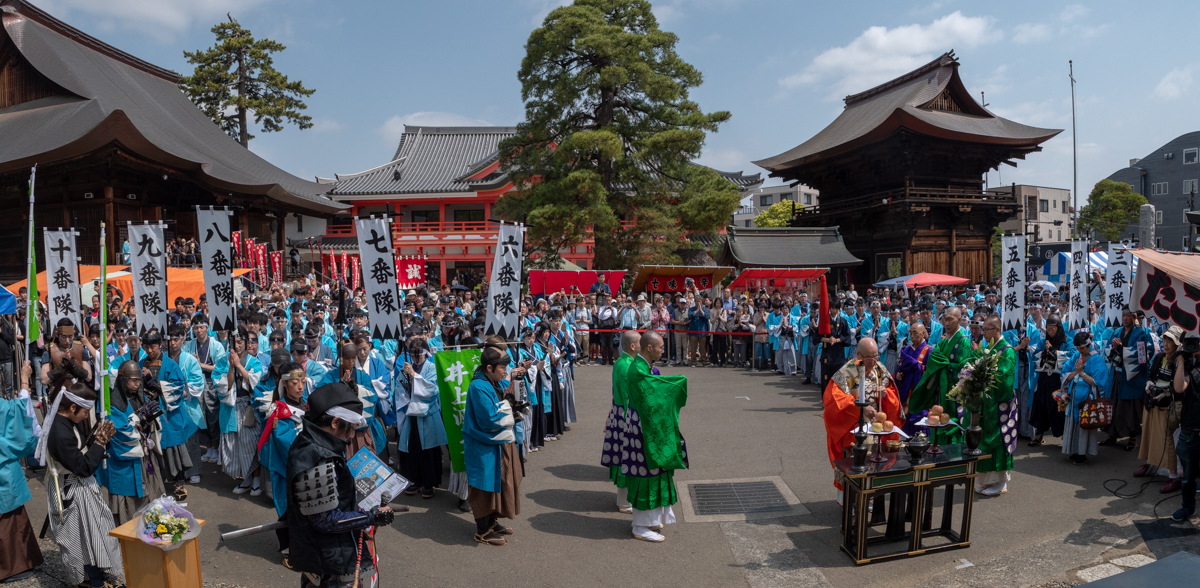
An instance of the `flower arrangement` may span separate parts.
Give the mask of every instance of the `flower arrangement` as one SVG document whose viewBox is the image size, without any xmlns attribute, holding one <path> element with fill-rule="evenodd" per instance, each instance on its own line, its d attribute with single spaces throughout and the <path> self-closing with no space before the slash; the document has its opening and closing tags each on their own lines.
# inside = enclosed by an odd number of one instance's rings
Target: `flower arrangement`
<svg viewBox="0 0 1200 588">
<path fill-rule="evenodd" d="M 959 380 L 947 394 L 948 398 L 962 405 L 974 414 L 978 414 L 983 409 L 984 403 L 991 397 L 990 388 L 995 383 L 998 373 L 998 365 L 1000 357 L 1000 353 L 988 349 L 976 359 L 966 364 L 959 372 Z"/>
<path fill-rule="evenodd" d="M 173 544 L 178 544 L 191 529 L 189 518 L 181 516 L 169 507 L 165 509 L 159 504 L 146 511 L 142 518 L 142 523 L 145 533 L 149 538 Z"/>
</svg>

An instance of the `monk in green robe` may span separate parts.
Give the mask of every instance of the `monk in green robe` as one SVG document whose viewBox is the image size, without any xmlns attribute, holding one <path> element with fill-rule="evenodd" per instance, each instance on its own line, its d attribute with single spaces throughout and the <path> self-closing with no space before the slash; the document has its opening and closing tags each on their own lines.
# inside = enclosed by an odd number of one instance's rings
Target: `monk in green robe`
<svg viewBox="0 0 1200 588">
<path fill-rule="evenodd" d="M 628 373 L 631 384 L 628 390 L 631 409 L 629 434 L 633 441 L 629 451 L 631 458 L 628 464 L 622 463 L 622 471 L 628 466 L 626 477 L 629 500 L 633 507 L 633 534 L 636 539 L 659 543 L 666 538 L 658 532 L 667 524 L 675 523 L 675 516 L 671 507 L 678 499 L 673 478 L 674 470 L 688 468 L 686 445 L 679 428 L 679 414 L 687 399 L 687 378 L 681 375 L 663 376 L 653 374 L 652 363 L 660 359 L 664 350 L 663 339 L 655 331 L 648 331 L 641 336 L 639 355 L 634 360 Z"/>
<path fill-rule="evenodd" d="M 638 332 L 630 330 L 623 333 L 621 337 L 621 356 L 615 361 L 612 377 L 613 400 L 606 426 L 601 463 L 609 468 L 610 478 L 617 487 L 617 506 L 619 511 L 626 514 L 632 513 L 632 507 L 629 503 L 626 476 L 620 471 L 623 460 L 622 443 L 628 425 L 627 418 L 629 403 L 629 394 L 628 389 L 631 384 L 628 376 L 630 367 L 638 353 L 641 336 Z"/>
<path fill-rule="evenodd" d="M 941 318 L 944 335 L 929 354 L 923 377 L 910 394 L 908 407 L 915 420 L 919 420 L 923 411 L 927 411 L 936 404 L 942 406 L 945 412 L 951 415 L 951 421 L 957 422 L 957 404 L 947 398 L 946 394 L 959 381 L 959 373 L 965 364 L 974 358 L 969 339 L 961 332 L 962 310 L 958 307 L 951 307 L 944 312 Z M 961 443 L 964 439 L 963 431 L 955 425 L 931 430 L 931 441 L 939 445 Z"/>
<path fill-rule="evenodd" d="M 995 383 L 989 390 L 990 394 L 979 411 L 979 425 L 982 430 L 982 438 L 979 449 L 990 456 L 977 464 L 978 475 L 975 482 L 975 491 L 991 497 L 1007 492 L 1007 483 L 1013 464 L 1012 452 L 1015 446 L 1017 432 L 1016 423 L 1018 413 L 1014 398 L 1014 391 L 1017 362 L 1016 352 L 1002 336 L 1002 324 L 999 316 L 993 315 L 984 322 L 983 331 L 984 343 L 976 353 L 976 358 L 988 353 L 1000 353 Z"/>
</svg>

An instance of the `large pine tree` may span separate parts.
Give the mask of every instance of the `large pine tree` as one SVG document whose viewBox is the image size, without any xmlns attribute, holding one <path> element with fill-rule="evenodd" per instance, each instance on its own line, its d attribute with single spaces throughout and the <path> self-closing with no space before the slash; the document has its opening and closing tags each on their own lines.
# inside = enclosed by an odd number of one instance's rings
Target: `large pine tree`
<svg viewBox="0 0 1200 588">
<path fill-rule="evenodd" d="M 253 116 L 255 124 L 261 126 L 264 132 L 282 131 L 284 123 L 293 123 L 303 130 L 313 126 L 311 117 L 300 113 L 308 106 L 299 98 L 311 96 L 315 91 L 304 87 L 300 80 L 292 81 L 274 68 L 272 54 L 287 49 L 284 45 L 270 39 L 255 39 L 251 33 L 230 16 L 229 21 L 216 24 L 211 30 L 216 36 L 217 43 L 209 49 L 183 53 L 188 61 L 195 66 L 193 75 L 180 77 L 179 85 L 192 101 L 225 132 L 247 148 L 251 138 L 249 118 Z"/>
<path fill-rule="evenodd" d="M 731 117 L 728 112 L 705 113 L 689 97 L 689 90 L 702 84 L 702 74 L 676 54 L 677 35 L 661 30 L 646 0 L 576 0 L 574 4 L 553 10 L 529 38 L 519 75 L 527 116 L 514 137 L 500 144 L 504 169 L 519 188 L 498 201 L 498 211 L 508 219 L 524 219 L 528 225 L 527 242 L 530 252 L 544 254 L 543 261 L 554 262 L 560 249 L 578 244 L 591 226 L 596 236 L 596 265 L 602 268 L 632 267 L 641 263 L 672 262 L 684 233 L 713 233 L 727 221 L 740 202 L 738 188 L 711 169 L 691 163 L 702 154 L 706 134 Z"/>
</svg>

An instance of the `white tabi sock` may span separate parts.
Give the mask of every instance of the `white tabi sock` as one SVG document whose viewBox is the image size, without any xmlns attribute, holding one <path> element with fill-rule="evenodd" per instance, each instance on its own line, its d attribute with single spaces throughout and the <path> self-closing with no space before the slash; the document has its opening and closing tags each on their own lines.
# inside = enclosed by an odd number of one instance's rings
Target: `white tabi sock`
<svg viewBox="0 0 1200 588">
<path fill-rule="evenodd" d="M 619 510 L 631 510 L 633 505 L 627 500 L 628 488 L 618 488 L 617 491 L 616 503 Z"/>
</svg>

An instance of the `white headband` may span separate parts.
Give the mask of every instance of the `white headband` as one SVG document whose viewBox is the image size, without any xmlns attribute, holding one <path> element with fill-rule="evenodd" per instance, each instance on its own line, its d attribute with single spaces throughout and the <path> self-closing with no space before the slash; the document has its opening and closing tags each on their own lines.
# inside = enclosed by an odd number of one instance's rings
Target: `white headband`
<svg viewBox="0 0 1200 588">
<path fill-rule="evenodd" d="M 339 418 L 357 427 L 366 424 L 366 419 L 362 414 L 354 412 L 342 406 L 335 406 L 328 409 L 325 413 L 331 416 Z"/>
<path fill-rule="evenodd" d="M 95 406 L 96 402 L 95 400 L 85 400 L 63 389 L 61 392 L 69 400 L 74 404 L 91 411 Z"/>
<path fill-rule="evenodd" d="M 34 458 L 40 461 L 45 461 L 45 457 L 47 456 L 49 435 L 56 416 L 64 396 L 72 403 L 82 407 L 88 410 L 92 410 L 95 405 L 95 401 L 88 401 L 72 394 L 64 388 L 56 396 L 44 420 L 40 438 L 35 450 Z"/>
</svg>

